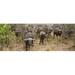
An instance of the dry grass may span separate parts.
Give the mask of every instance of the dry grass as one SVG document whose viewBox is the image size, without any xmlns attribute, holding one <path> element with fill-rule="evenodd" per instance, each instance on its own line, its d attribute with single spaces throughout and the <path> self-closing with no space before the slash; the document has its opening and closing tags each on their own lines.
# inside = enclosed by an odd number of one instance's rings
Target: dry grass
<svg viewBox="0 0 75 75">
<path fill-rule="evenodd" d="M 73 41 L 67 39 L 67 40 L 62 38 L 56 39 L 58 38 L 54 39 L 50 38 L 49 40 L 45 40 L 45 44 L 43 45 L 39 45 L 39 39 L 35 41 L 34 42 L 34 47 L 31 47 L 30 51 L 59 51 L 57 50 L 61 51 L 63 51 L 61 50 L 65 51 L 72 47 L 74 43 L 73 42 Z M 4 48 L 4 50 L 9 51 L 7 50 L 16 51 L 25 51 L 24 47 L 24 43 L 22 42 L 20 43 L 14 44 L 14 45 L 13 49 L 12 46 L 9 50 L 9 48 Z"/>
</svg>

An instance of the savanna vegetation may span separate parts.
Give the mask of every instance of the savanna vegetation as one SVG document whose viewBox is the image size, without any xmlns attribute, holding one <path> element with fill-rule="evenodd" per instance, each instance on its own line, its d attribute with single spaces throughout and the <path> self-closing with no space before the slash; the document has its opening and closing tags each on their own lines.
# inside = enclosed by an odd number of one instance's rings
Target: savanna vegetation
<svg viewBox="0 0 75 75">
<path fill-rule="evenodd" d="M 9 51 L 7 50 L 17 51 L 21 51 L 25 50 L 25 44 L 24 40 L 26 32 L 27 31 L 29 30 L 32 31 L 33 35 L 34 33 L 34 46 L 30 48 L 32 49 L 30 50 L 44 50 L 48 51 L 53 50 L 74 50 L 75 48 L 75 24 L 51 24 L 45 25 L 47 24 L 43 25 L 45 24 L 0 24 L 0 50 Z M 37 30 L 42 29 L 44 29 L 46 33 L 49 29 L 49 28 L 53 30 L 51 31 L 56 31 L 54 30 L 58 27 L 62 30 L 62 34 L 61 38 L 59 35 L 59 37 L 49 34 L 46 35 L 45 44 L 46 45 L 39 45 L 39 36 L 37 32 Z"/>
</svg>

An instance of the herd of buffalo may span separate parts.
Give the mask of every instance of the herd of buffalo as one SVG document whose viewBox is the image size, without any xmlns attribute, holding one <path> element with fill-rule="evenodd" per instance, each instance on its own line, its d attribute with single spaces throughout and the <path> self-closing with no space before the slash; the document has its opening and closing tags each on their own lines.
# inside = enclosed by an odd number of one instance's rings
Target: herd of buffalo
<svg viewBox="0 0 75 75">
<path fill-rule="evenodd" d="M 60 37 L 64 37 L 66 39 L 71 36 L 72 33 L 73 35 L 74 31 L 71 30 L 67 31 L 69 30 L 64 30 L 64 29 L 63 25 L 50 25 L 44 24 L 46 25 L 39 24 L 37 25 L 23 25 L 23 28 L 22 25 L 14 25 L 16 26 L 14 30 L 12 31 L 15 31 L 16 37 L 22 36 L 23 39 L 25 44 L 25 49 L 28 50 L 29 50 L 30 46 L 34 46 L 34 40 L 35 42 L 38 38 L 40 40 L 39 43 L 40 44 L 42 44 L 43 45 L 45 41 L 45 39 L 49 39 L 49 37 L 53 37 L 53 40 L 56 36 L 57 38 Z M 69 37 L 66 37 L 67 36 Z"/>
</svg>

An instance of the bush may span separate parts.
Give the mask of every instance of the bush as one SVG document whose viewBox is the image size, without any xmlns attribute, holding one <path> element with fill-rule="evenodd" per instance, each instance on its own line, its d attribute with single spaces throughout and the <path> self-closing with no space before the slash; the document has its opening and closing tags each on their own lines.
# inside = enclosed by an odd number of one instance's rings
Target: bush
<svg viewBox="0 0 75 75">
<path fill-rule="evenodd" d="M 0 24 L 0 47 L 2 51 L 3 49 L 3 48 L 7 46 L 8 48 L 11 43 L 12 46 L 12 44 L 15 40 L 15 36 L 14 32 L 11 31 L 11 25 L 5 24 Z"/>
</svg>

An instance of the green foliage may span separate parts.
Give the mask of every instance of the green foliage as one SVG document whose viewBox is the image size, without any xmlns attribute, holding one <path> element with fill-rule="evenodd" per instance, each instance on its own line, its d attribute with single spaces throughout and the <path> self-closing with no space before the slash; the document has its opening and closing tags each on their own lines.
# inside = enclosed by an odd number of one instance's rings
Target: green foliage
<svg viewBox="0 0 75 75">
<path fill-rule="evenodd" d="M 15 35 L 14 32 L 11 31 L 11 25 L 5 24 L 0 24 L 0 45 L 1 49 L 7 45 L 8 47 L 11 42 L 12 45 L 12 40 L 13 40 Z"/>
</svg>

